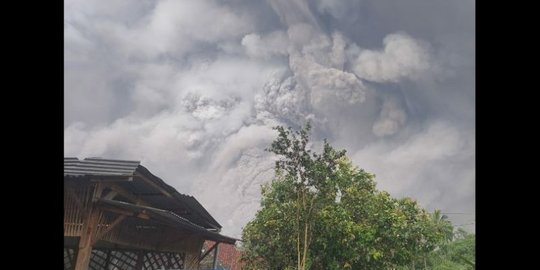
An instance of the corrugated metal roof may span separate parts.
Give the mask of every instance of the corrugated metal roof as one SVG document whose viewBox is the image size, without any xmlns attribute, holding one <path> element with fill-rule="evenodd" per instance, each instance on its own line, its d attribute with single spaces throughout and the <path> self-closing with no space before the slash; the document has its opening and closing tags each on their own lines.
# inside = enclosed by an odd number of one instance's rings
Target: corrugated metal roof
<svg viewBox="0 0 540 270">
<path fill-rule="evenodd" d="M 180 193 L 175 189 L 171 186 L 166 183 L 160 178 L 152 174 L 148 169 L 141 165 L 139 167 L 139 171 L 150 177 L 153 181 L 161 186 L 170 192 L 176 199 L 180 201 L 191 210 L 195 211 L 211 225 L 216 228 L 220 228 L 222 227 L 208 212 L 193 196 L 187 195 Z"/>
<path fill-rule="evenodd" d="M 127 210 L 132 212 L 139 213 L 145 210 L 152 218 L 180 228 L 184 229 L 203 235 L 206 239 L 216 241 L 234 244 L 237 239 L 222 235 L 218 233 L 210 231 L 205 228 L 193 223 L 187 219 L 176 214 L 170 211 L 155 208 L 146 206 L 136 205 L 130 203 L 119 201 L 114 200 L 100 199 L 99 203 L 109 206 L 115 207 L 120 209 Z"/>
<path fill-rule="evenodd" d="M 207 221 L 211 224 L 216 225 L 217 229 L 222 227 L 210 214 L 198 201 L 197 199 L 192 196 L 178 193 L 176 198 L 180 197 L 178 198 L 187 205 L 191 209 L 197 209 L 202 216 L 207 219 Z"/>
<path fill-rule="evenodd" d="M 132 176 L 139 165 L 141 161 L 116 160 L 96 158 L 87 158 L 83 160 L 80 160 L 76 158 L 64 158 L 64 175 L 75 176 Z"/>
<path fill-rule="evenodd" d="M 64 176 L 70 177 L 93 176 L 136 176 L 135 172 L 143 175 L 147 177 L 153 182 L 166 190 L 173 195 L 175 199 L 197 216 L 191 217 L 193 221 L 205 226 L 219 229 L 223 228 L 193 196 L 187 195 L 180 193 L 173 187 L 167 184 L 160 178 L 151 173 L 148 169 L 140 165 L 140 161 L 118 160 L 98 158 L 87 158 L 83 160 L 72 157 L 64 157 Z M 130 187 L 137 186 L 137 181 L 130 181 Z"/>
</svg>

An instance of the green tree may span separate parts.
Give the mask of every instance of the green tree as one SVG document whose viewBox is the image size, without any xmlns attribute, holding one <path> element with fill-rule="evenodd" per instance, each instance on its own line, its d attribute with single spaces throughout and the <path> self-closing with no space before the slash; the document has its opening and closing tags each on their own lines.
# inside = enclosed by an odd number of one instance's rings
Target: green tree
<svg viewBox="0 0 540 270">
<path fill-rule="evenodd" d="M 456 234 L 456 239 L 452 241 L 441 247 L 441 249 L 436 251 L 436 255 L 437 253 L 447 260 L 454 262 L 462 267 L 462 269 L 474 269 L 475 265 L 475 234 L 468 233 L 462 229 L 459 229 Z"/>
<path fill-rule="evenodd" d="M 276 176 L 271 183 L 263 186 L 261 206 L 254 219 L 246 225 L 243 232 L 244 250 L 243 258 L 247 269 L 388 269 L 413 263 L 430 252 L 444 236 L 438 228 L 431 215 L 410 198 L 397 199 L 392 197 L 386 192 L 377 190 L 373 175 L 352 165 L 344 150 L 337 151 L 325 140 L 320 154 L 308 149 L 310 127 L 309 123 L 300 132 L 277 126 L 278 136 L 268 149 L 280 157 L 276 164 Z"/>
<path fill-rule="evenodd" d="M 436 228 L 440 234 L 442 234 L 444 242 L 448 242 L 453 240 L 453 227 L 447 216 L 442 214 L 440 210 L 435 210 L 432 214 L 432 220 Z"/>
<path fill-rule="evenodd" d="M 455 234 L 453 241 L 445 241 L 441 242 L 437 249 L 430 252 L 427 258 L 427 265 L 425 269 L 436 270 L 471 270 L 475 269 L 475 235 L 468 233 L 460 228 Z M 405 267 L 400 269 L 401 270 L 413 269 Z"/>
</svg>

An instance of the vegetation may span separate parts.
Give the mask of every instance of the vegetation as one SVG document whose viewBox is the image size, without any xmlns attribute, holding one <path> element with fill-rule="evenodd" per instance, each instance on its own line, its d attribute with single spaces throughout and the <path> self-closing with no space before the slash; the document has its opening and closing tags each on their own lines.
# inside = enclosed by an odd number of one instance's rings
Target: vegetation
<svg viewBox="0 0 540 270">
<path fill-rule="evenodd" d="M 352 165 L 344 150 L 336 150 L 325 140 L 320 155 L 308 148 L 310 128 L 309 122 L 301 131 L 294 131 L 290 128 L 276 127 L 278 137 L 267 150 L 276 154 L 281 158 L 275 163 L 276 175 L 272 182 L 262 187 L 261 208 L 252 221 L 247 224 L 243 231 L 244 249 L 242 259 L 246 264 L 246 269 L 295 269 L 299 270 L 346 269 L 437 269 L 468 269 L 460 268 L 433 268 L 434 265 L 448 264 L 461 256 L 463 261 L 474 261 L 468 245 L 472 243 L 474 248 L 474 237 L 463 236 L 463 242 L 452 242 L 453 228 L 447 217 L 436 211 L 431 214 L 422 208 L 411 198 L 394 199 L 386 192 L 377 190 L 373 175 Z"/>
<path fill-rule="evenodd" d="M 470 270 L 475 269 L 475 235 L 468 233 L 460 228 L 455 235 L 455 239 L 452 241 L 443 243 L 435 250 L 428 255 L 426 266 L 426 269 L 439 270 Z M 402 268 L 408 270 L 409 268 Z"/>
</svg>

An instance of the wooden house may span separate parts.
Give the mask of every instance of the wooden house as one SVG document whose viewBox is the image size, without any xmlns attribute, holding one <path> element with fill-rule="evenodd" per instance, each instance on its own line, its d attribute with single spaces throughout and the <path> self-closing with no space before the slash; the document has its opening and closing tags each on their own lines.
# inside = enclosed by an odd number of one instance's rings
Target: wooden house
<svg viewBox="0 0 540 270">
<path fill-rule="evenodd" d="M 91 158 L 80 160 L 76 158 L 64 158 L 64 270 L 138 269 L 197 269 L 201 260 L 211 252 L 217 252 L 219 243 L 233 244 L 238 240 L 220 234 L 221 226 L 194 197 L 180 193 L 144 167 L 137 161 L 132 161 Z M 201 253 L 205 240 L 216 241 L 214 246 Z"/>
</svg>

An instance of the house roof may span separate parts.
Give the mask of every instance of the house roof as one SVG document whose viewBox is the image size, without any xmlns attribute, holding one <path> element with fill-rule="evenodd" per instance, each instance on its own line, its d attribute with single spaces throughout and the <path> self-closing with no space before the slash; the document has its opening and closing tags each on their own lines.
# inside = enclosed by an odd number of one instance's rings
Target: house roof
<svg viewBox="0 0 540 270">
<path fill-rule="evenodd" d="M 82 160 L 72 157 L 64 157 L 64 178 L 76 178 L 79 180 L 106 179 L 117 181 L 118 185 L 155 206 L 158 208 L 166 210 L 188 219 L 195 224 L 204 228 L 220 230 L 222 227 L 193 196 L 180 193 L 174 188 L 166 183 L 161 179 L 153 174 L 138 161 L 106 159 L 100 158 L 86 158 Z"/>
<path fill-rule="evenodd" d="M 185 230 L 191 231 L 192 233 L 199 234 L 210 240 L 232 244 L 239 239 L 237 239 L 222 235 L 216 232 L 209 231 L 205 228 L 198 225 L 192 222 L 187 219 L 176 214 L 174 212 L 146 206 L 137 205 L 121 201 L 103 199 L 99 199 L 98 204 L 131 212 L 135 215 L 139 213 L 144 213 L 150 216 L 153 220 L 167 224 L 170 226 Z"/>
<path fill-rule="evenodd" d="M 79 160 L 78 158 L 64 158 L 64 176 L 83 176 L 87 175 L 98 176 L 133 176 L 140 163 L 139 161 L 118 160 L 105 159 L 97 158 L 87 158 L 83 160 Z"/>
</svg>

